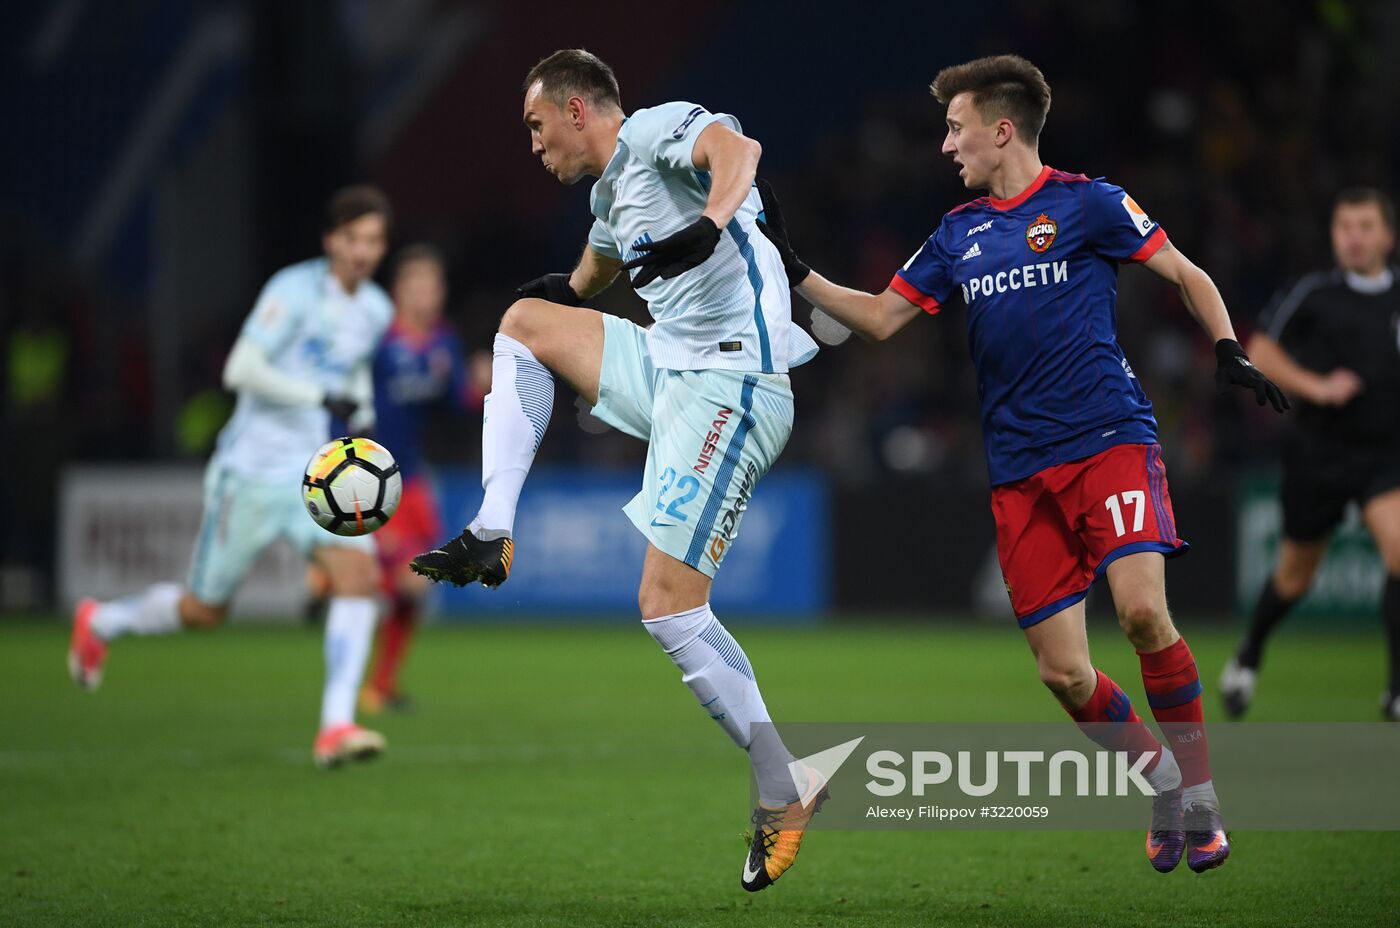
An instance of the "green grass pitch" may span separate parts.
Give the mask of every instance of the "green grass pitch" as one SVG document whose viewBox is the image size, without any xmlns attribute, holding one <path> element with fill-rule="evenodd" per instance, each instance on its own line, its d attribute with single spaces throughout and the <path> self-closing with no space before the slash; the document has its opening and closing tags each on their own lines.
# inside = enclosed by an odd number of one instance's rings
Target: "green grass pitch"
<svg viewBox="0 0 1400 928">
<path fill-rule="evenodd" d="M 429 628 L 420 638 L 404 680 L 418 699 L 417 712 L 378 720 L 391 745 L 381 762 L 326 774 L 310 762 L 321 676 L 319 632 L 303 628 L 231 628 L 212 634 L 117 642 L 101 692 L 74 691 L 63 670 L 66 629 L 59 623 L 0 623 L 0 925 L 109 926 L 745 925 L 760 926 L 1089 926 L 1382 925 L 1400 917 L 1400 833 L 1236 833 L 1229 865 L 1206 875 L 1152 872 L 1136 832 L 813 832 L 793 870 L 771 889 L 752 897 L 739 888 L 747 798 L 746 762 L 701 712 L 649 637 L 636 628 Z M 932 625 L 785 631 L 733 622 L 778 720 L 893 721 L 1030 721 L 1064 719 L 1037 679 L 1028 652 L 1013 628 Z M 1300 632 L 1277 640 L 1254 718 L 1281 720 L 1374 720 L 1384 664 L 1379 634 L 1326 637 Z M 1141 703 L 1136 659 L 1111 624 L 1092 626 L 1096 660 Z M 1231 640 L 1221 632 L 1190 634 L 1210 694 Z"/>
</svg>

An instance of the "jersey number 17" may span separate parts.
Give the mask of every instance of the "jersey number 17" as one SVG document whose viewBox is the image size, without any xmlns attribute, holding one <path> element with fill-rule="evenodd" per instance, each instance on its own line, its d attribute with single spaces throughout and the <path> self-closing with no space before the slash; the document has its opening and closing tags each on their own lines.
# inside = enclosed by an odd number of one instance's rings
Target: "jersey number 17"
<svg viewBox="0 0 1400 928">
<path fill-rule="evenodd" d="M 1123 507 L 1133 506 L 1133 533 L 1141 532 L 1144 524 L 1145 510 L 1145 492 L 1141 490 L 1132 490 L 1108 497 L 1105 502 L 1106 507 L 1112 515 L 1116 534 L 1119 538 L 1126 534 L 1123 512 Z"/>
</svg>

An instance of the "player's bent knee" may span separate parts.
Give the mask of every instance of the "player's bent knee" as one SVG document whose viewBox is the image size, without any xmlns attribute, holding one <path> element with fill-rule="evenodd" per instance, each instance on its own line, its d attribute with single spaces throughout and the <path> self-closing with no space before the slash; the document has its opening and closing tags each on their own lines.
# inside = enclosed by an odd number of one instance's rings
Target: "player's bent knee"
<svg viewBox="0 0 1400 928">
<path fill-rule="evenodd" d="M 1166 609 L 1161 603 L 1152 599 L 1128 600 L 1116 607 L 1120 626 L 1130 636 L 1139 633 L 1147 633 L 1169 627 L 1170 623 Z"/>
<path fill-rule="evenodd" d="M 205 629 L 212 629 L 222 624 L 227 612 L 227 606 L 206 603 L 189 594 L 185 594 L 180 600 L 178 608 L 179 616 L 182 625 L 190 628 Z"/>
<path fill-rule="evenodd" d="M 366 552 L 341 548 L 334 548 L 327 550 L 323 549 L 319 556 L 330 576 L 331 596 L 376 596 L 383 581 L 381 569 L 376 559 Z"/>
<path fill-rule="evenodd" d="M 1272 578 L 1273 587 L 1280 597 L 1286 600 L 1295 600 L 1304 597 L 1311 587 L 1324 555 L 1324 542 L 1297 542 L 1285 539 Z"/>
<path fill-rule="evenodd" d="M 707 601 L 707 594 L 688 585 L 678 584 L 669 584 L 652 579 L 648 582 L 644 582 L 638 593 L 638 605 L 643 621 L 648 621 L 693 609 Z"/>
<path fill-rule="evenodd" d="M 354 569 L 344 571 L 332 580 L 332 596 L 375 596 L 381 587 L 381 575 L 377 566 L 370 562 L 358 570 Z"/>
<path fill-rule="evenodd" d="M 1276 592 L 1280 598 L 1289 601 L 1300 599 L 1305 596 L 1311 587 L 1314 574 L 1314 570 L 1290 570 L 1278 572 L 1273 579 L 1273 584 Z"/>
<path fill-rule="evenodd" d="M 675 606 L 676 597 L 668 591 L 652 586 L 645 586 L 638 592 L 638 606 L 643 621 L 648 621 L 677 613 L 682 610 Z"/>
<path fill-rule="evenodd" d="M 1064 666 L 1042 663 L 1039 667 L 1040 680 L 1055 696 L 1063 701 L 1073 696 L 1079 691 L 1092 686 L 1096 677 L 1091 666 Z"/>
<path fill-rule="evenodd" d="M 532 298 L 516 300 L 505 312 L 498 328 L 498 332 L 529 346 L 532 340 L 539 332 L 538 316 L 541 308 L 548 305 L 545 301 Z"/>
</svg>

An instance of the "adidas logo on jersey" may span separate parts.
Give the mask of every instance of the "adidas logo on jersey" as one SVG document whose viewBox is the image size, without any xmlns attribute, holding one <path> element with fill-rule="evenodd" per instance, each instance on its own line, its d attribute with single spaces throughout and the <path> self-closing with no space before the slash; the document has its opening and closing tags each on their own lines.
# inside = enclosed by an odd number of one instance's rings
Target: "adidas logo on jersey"
<svg viewBox="0 0 1400 928">
<path fill-rule="evenodd" d="M 975 243 L 963 253 L 961 260 L 968 260 L 977 257 L 981 255 L 980 243 Z"/>
</svg>

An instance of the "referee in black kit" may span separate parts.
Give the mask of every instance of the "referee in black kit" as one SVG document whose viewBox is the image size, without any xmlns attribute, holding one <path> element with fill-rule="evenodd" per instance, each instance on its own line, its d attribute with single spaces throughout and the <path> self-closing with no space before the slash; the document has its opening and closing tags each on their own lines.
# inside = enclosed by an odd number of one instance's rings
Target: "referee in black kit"
<svg viewBox="0 0 1400 928">
<path fill-rule="evenodd" d="M 1378 189 L 1354 188 L 1339 193 L 1332 213 L 1331 236 L 1337 269 L 1307 275 L 1267 309 L 1246 351 L 1259 369 L 1299 402 L 1285 451 L 1282 494 L 1283 536 L 1278 561 L 1257 602 L 1247 634 L 1221 676 L 1220 687 L 1228 717 L 1239 718 L 1252 702 L 1265 639 L 1310 587 L 1332 530 L 1341 522 L 1347 503 L 1355 499 L 1387 569 L 1381 609 L 1389 648 L 1389 683 L 1381 705 L 1387 718 L 1400 722 L 1400 280 L 1388 260 L 1397 240 L 1394 203 Z"/>
</svg>

